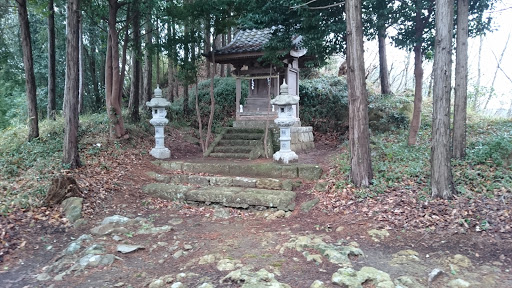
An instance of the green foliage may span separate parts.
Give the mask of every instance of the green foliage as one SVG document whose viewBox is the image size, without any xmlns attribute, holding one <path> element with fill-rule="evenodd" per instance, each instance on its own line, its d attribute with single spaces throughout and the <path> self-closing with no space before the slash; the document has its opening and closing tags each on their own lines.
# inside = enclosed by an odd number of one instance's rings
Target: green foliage
<svg viewBox="0 0 512 288">
<path fill-rule="evenodd" d="M 214 78 L 215 111 L 213 121 L 213 127 L 219 128 L 217 127 L 231 126 L 235 116 L 236 79 L 230 77 Z M 198 88 L 199 108 L 203 127 L 207 126 L 210 113 L 210 84 L 211 80 L 206 80 L 199 83 Z M 242 81 L 241 104 L 245 104 L 245 99 L 248 94 L 248 85 L 247 81 Z M 189 99 L 189 105 L 195 112 L 195 90 Z M 193 113 L 188 120 L 191 123 L 197 128 L 198 126 L 196 113 Z"/>
<path fill-rule="evenodd" d="M 315 131 L 322 133 L 330 132 L 341 133 L 345 133 L 348 129 L 348 95 L 346 78 L 333 76 L 326 76 L 314 79 L 301 80 L 299 90 L 300 91 L 301 119 L 304 124 L 313 127 Z M 396 128 L 405 128 L 408 124 L 408 118 L 407 114 L 410 108 L 410 104 L 411 100 L 406 97 L 397 95 L 384 95 L 377 94 L 369 96 L 369 114 L 370 128 L 375 131 L 385 131 Z"/>
<path fill-rule="evenodd" d="M 283 65 L 279 58 L 285 49 L 289 51 L 291 47 L 291 39 L 300 34 L 304 39 L 302 45 L 308 49 L 308 54 L 315 56 L 309 60 L 309 64 L 313 65 L 324 64 L 328 57 L 336 53 L 344 52 L 345 46 L 344 36 L 346 30 L 344 16 L 344 5 L 332 5 L 334 1 L 326 0 L 310 1 L 306 6 L 306 1 L 295 0 L 293 1 L 277 0 L 265 1 L 261 0 L 253 1 L 241 1 L 246 3 L 246 8 L 248 12 L 239 21 L 239 25 L 246 29 L 275 27 L 273 35 L 265 48 L 266 53 L 262 61 L 279 65 Z M 325 7 L 322 9 L 309 9 L 315 7 Z"/>
<path fill-rule="evenodd" d="M 512 182 L 512 122 L 505 120 L 476 119 L 477 121 L 468 125 L 468 146 L 466 159 L 452 162 L 455 188 L 459 194 L 465 197 L 472 198 L 477 194 L 490 198 L 495 197 L 496 193 L 511 192 Z M 418 200 L 425 201 L 429 198 L 430 158 L 430 127 L 421 126 L 418 136 L 418 143 L 415 147 L 406 145 L 407 135 L 407 130 L 400 129 L 372 135 L 371 142 L 372 162 L 374 174 L 373 184 L 368 188 L 356 190 L 357 196 L 361 198 L 371 197 L 394 190 L 404 189 L 417 192 Z M 342 176 L 338 179 L 337 188 L 341 189 L 350 184 L 349 178 L 350 168 L 350 154 L 346 152 L 341 154 L 337 160 L 338 173 Z M 343 143 L 344 150 L 348 151 L 348 143 Z"/>
<path fill-rule="evenodd" d="M 468 145 L 466 152 L 467 154 L 467 161 L 473 165 L 477 165 L 491 163 L 496 166 L 500 167 L 505 166 L 510 166 L 512 159 L 512 122 L 497 122 L 491 127 L 485 125 L 481 127 L 475 127 L 476 131 L 476 139 Z"/>
<path fill-rule="evenodd" d="M 312 126 L 314 130 L 323 133 L 330 131 L 344 133 L 348 128 L 348 95 L 346 79 L 344 78 L 332 76 L 327 76 L 320 78 L 300 81 L 299 86 L 300 95 L 301 119 L 304 124 L 308 126 Z"/>
</svg>

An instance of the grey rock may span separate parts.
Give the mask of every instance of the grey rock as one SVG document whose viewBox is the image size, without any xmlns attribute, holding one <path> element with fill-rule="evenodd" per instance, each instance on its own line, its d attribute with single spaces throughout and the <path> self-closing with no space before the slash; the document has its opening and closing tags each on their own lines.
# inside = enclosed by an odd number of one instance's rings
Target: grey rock
<svg viewBox="0 0 512 288">
<path fill-rule="evenodd" d="M 183 250 L 179 250 L 173 254 L 173 256 L 176 260 L 177 259 L 183 255 L 184 251 Z"/>
<path fill-rule="evenodd" d="M 50 275 L 47 273 L 42 273 L 38 275 L 37 275 L 36 279 L 39 281 L 46 281 L 51 279 Z"/>
<path fill-rule="evenodd" d="M 63 210 L 64 214 L 68 220 L 72 223 L 76 222 L 77 220 L 81 218 L 82 206 L 83 202 L 83 198 L 77 197 L 71 197 L 66 199 L 62 202 L 61 206 Z"/>
<path fill-rule="evenodd" d="M 115 258 L 115 256 L 111 254 L 102 255 L 98 255 L 88 254 L 80 259 L 78 264 L 84 268 L 89 267 L 106 266 L 110 265 L 114 262 Z"/>
<path fill-rule="evenodd" d="M 144 247 L 139 245 L 135 245 L 119 244 L 121 245 L 117 245 L 117 251 L 124 254 L 133 252 L 140 249 L 144 249 Z"/>
<path fill-rule="evenodd" d="M 310 288 L 324 288 L 326 287 L 324 283 L 325 282 L 323 282 L 319 280 L 315 280 L 311 285 Z"/>
<path fill-rule="evenodd" d="M 164 225 L 165 226 L 157 227 L 143 228 L 138 230 L 137 233 L 138 234 L 157 234 L 171 231 L 173 229 L 172 226 Z"/>
<path fill-rule="evenodd" d="M 159 279 L 158 279 L 156 280 L 155 280 L 149 284 L 149 288 L 157 288 L 164 287 L 165 283 L 163 280 Z"/>
<path fill-rule="evenodd" d="M 169 287 L 174 288 L 183 288 L 186 286 L 182 283 L 180 282 L 176 282 L 174 283 Z"/>
<path fill-rule="evenodd" d="M 57 275 L 52 279 L 55 281 L 62 281 L 64 276 L 66 275 L 66 273 L 62 273 Z"/>
<path fill-rule="evenodd" d="M 84 253 L 86 254 L 90 254 L 97 255 L 106 253 L 106 251 L 105 247 L 101 244 L 93 244 L 93 245 L 87 248 Z"/>
<path fill-rule="evenodd" d="M 115 235 L 111 238 L 115 241 L 119 241 L 123 240 L 123 238 L 117 235 Z"/>
<path fill-rule="evenodd" d="M 204 283 L 196 287 L 199 288 L 214 288 L 214 286 L 212 284 L 208 283 Z"/>
<path fill-rule="evenodd" d="M 101 223 L 102 225 L 111 223 L 124 224 L 129 222 L 130 220 L 130 218 L 124 216 L 116 215 L 115 215 L 104 218 Z"/>
<path fill-rule="evenodd" d="M 434 282 L 437 278 L 446 273 L 443 270 L 436 268 L 429 273 L 428 279 L 428 283 L 430 284 Z"/>
<path fill-rule="evenodd" d="M 230 217 L 231 215 L 230 211 L 228 209 L 222 208 L 215 208 L 214 212 L 214 216 L 218 218 L 226 219 Z"/>
<path fill-rule="evenodd" d="M 167 223 L 174 225 L 178 225 L 182 223 L 183 223 L 183 219 L 179 218 L 174 218 L 168 221 L 170 222 Z"/>
<path fill-rule="evenodd" d="M 463 288 L 470 287 L 471 285 L 470 283 L 464 280 L 460 279 L 453 279 L 455 280 L 451 280 L 448 284 L 449 287 L 454 288 Z"/>
<path fill-rule="evenodd" d="M 217 269 L 220 271 L 227 271 L 234 270 L 236 267 L 236 265 L 242 263 L 238 260 L 226 259 L 221 259 L 217 264 Z"/>
<path fill-rule="evenodd" d="M 116 223 L 106 223 L 108 224 L 104 224 L 94 227 L 90 230 L 91 234 L 96 235 L 105 236 L 103 235 L 118 234 L 124 234 L 129 232 L 129 230 L 124 227 L 118 227 L 117 228 Z"/>
<path fill-rule="evenodd" d="M 231 272 L 221 280 L 221 284 L 227 280 L 229 282 L 233 282 L 239 284 L 244 284 L 240 286 L 243 288 L 271 287 L 280 288 L 290 288 L 290 286 L 286 284 L 278 282 L 274 277 L 274 274 L 262 269 L 256 272 L 252 272 L 249 267 L 245 267 Z"/>
<path fill-rule="evenodd" d="M 378 230 L 380 229 L 371 229 L 373 230 L 369 230 L 368 233 L 371 237 L 373 241 L 377 242 L 381 242 L 379 241 L 382 240 L 386 238 L 390 235 L 388 231 L 384 229 Z"/>
<path fill-rule="evenodd" d="M 301 211 L 305 213 L 309 212 L 315 205 L 319 203 L 319 199 L 317 198 L 316 198 L 309 201 L 305 202 L 301 205 Z"/>
<path fill-rule="evenodd" d="M 336 272 L 332 276 L 331 281 L 343 287 L 352 288 L 361 288 L 363 283 L 373 283 L 376 287 L 383 288 L 396 288 L 389 275 L 389 274 L 371 267 L 362 267 L 360 271 L 356 271 L 351 268 L 341 268 Z"/>
<path fill-rule="evenodd" d="M 216 259 L 216 256 L 212 254 L 208 254 L 210 255 L 205 255 L 200 258 L 198 264 L 201 265 L 214 263 Z"/>
<path fill-rule="evenodd" d="M 401 276 L 396 279 L 395 280 L 396 287 L 411 288 L 425 288 L 425 286 L 419 283 L 420 282 L 413 277 L 409 276 Z"/>
<path fill-rule="evenodd" d="M 81 248 L 81 244 L 77 242 L 73 242 L 68 245 L 68 246 L 64 251 L 65 254 L 70 255 L 75 253 Z"/>
</svg>

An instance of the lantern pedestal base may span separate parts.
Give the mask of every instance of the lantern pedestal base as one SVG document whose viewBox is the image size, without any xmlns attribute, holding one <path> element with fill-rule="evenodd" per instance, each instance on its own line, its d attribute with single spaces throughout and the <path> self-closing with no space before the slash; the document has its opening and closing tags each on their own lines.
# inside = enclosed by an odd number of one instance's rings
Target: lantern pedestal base
<svg viewBox="0 0 512 288">
<path fill-rule="evenodd" d="M 153 148 L 150 152 L 150 154 L 154 157 L 158 159 L 165 159 L 170 158 L 171 154 L 170 150 L 169 149 L 164 147 L 165 148 Z"/>
<path fill-rule="evenodd" d="M 275 153 L 274 152 L 273 157 L 274 161 L 285 164 L 291 163 L 298 162 L 298 155 L 293 151 L 279 151 Z"/>
</svg>

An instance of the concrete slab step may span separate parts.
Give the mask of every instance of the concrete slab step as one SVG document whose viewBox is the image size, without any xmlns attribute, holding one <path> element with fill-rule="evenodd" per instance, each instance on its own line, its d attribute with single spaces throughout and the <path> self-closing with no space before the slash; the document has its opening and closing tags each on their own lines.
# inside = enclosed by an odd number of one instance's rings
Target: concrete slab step
<svg viewBox="0 0 512 288">
<path fill-rule="evenodd" d="M 227 153 L 213 152 L 215 153 L 210 153 L 209 157 L 219 158 L 234 159 L 250 159 L 251 157 L 252 156 L 248 153 Z"/>
<path fill-rule="evenodd" d="M 311 164 L 297 164 L 283 165 L 275 163 L 237 163 L 228 161 L 224 161 L 220 163 L 212 163 L 202 162 L 198 163 L 194 162 L 170 161 L 166 160 L 158 160 L 152 162 L 152 163 L 165 169 L 190 173 L 207 173 L 215 175 L 234 176 L 276 178 L 282 178 L 289 179 L 300 178 L 306 180 L 316 180 L 320 178 L 323 172 L 322 168 L 320 166 Z"/>
<path fill-rule="evenodd" d="M 263 133 L 225 133 L 223 139 L 230 140 L 258 140 L 262 139 L 263 135 Z"/>
<path fill-rule="evenodd" d="M 217 145 L 218 146 L 245 146 L 252 147 L 261 143 L 261 140 L 235 140 L 229 139 L 231 140 L 220 140 Z"/>
<path fill-rule="evenodd" d="M 236 134 L 245 133 L 264 133 L 264 130 L 259 128 L 238 128 L 228 127 L 230 128 L 226 128 L 226 133 Z"/>
<path fill-rule="evenodd" d="M 247 154 L 251 152 L 253 148 L 248 146 L 233 146 L 235 145 L 229 146 L 218 146 L 218 145 L 213 149 L 213 153 L 238 153 Z"/>
<path fill-rule="evenodd" d="M 228 176 L 205 176 L 201 175 L 175 174 L 167 175 L 151 172 L 147 174 L 153 179 L 158 182 L 174 184 L 189 184 L 203 186 L 214 186 L 237 187 L 254 188 L 274 190 L 282 190 L 291 191 L 301 186 L 303 182 L 300 180 L 267 178 L 238 177 Z"/>
<path fill-rule="evenodd" d="M 289 211 L 295 209 L 295 202 L 296 194 L 292 191 L 260 189 L 254 188 L 232 187 L 217 187 L 213 186 L 203 187 L 198 189 L 191 186 L 159 183 L 154 183 L 143 186 L 143 191 L 149 195 L 167 200 L 193 202 L 212 203 L 217 203 L 228 207 L 243 208 L 247 208 L 250 206 L 261 206 L 281 209 L 279 210 Z"/>
</svg>

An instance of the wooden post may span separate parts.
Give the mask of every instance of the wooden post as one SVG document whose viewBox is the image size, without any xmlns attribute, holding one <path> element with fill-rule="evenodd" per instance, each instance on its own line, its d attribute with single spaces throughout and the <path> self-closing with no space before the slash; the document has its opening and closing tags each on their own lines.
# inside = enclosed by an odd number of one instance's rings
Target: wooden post
<svg viewBox="0 0 512 288">
<path fill-rule="evenodd" d="M 241 90 L 241 78 L 237 77 L 236 80 L 236 105 L 235 109 L 236 113 L 236 120 L 240 120 L 240 108 Z"/>
</svg>

